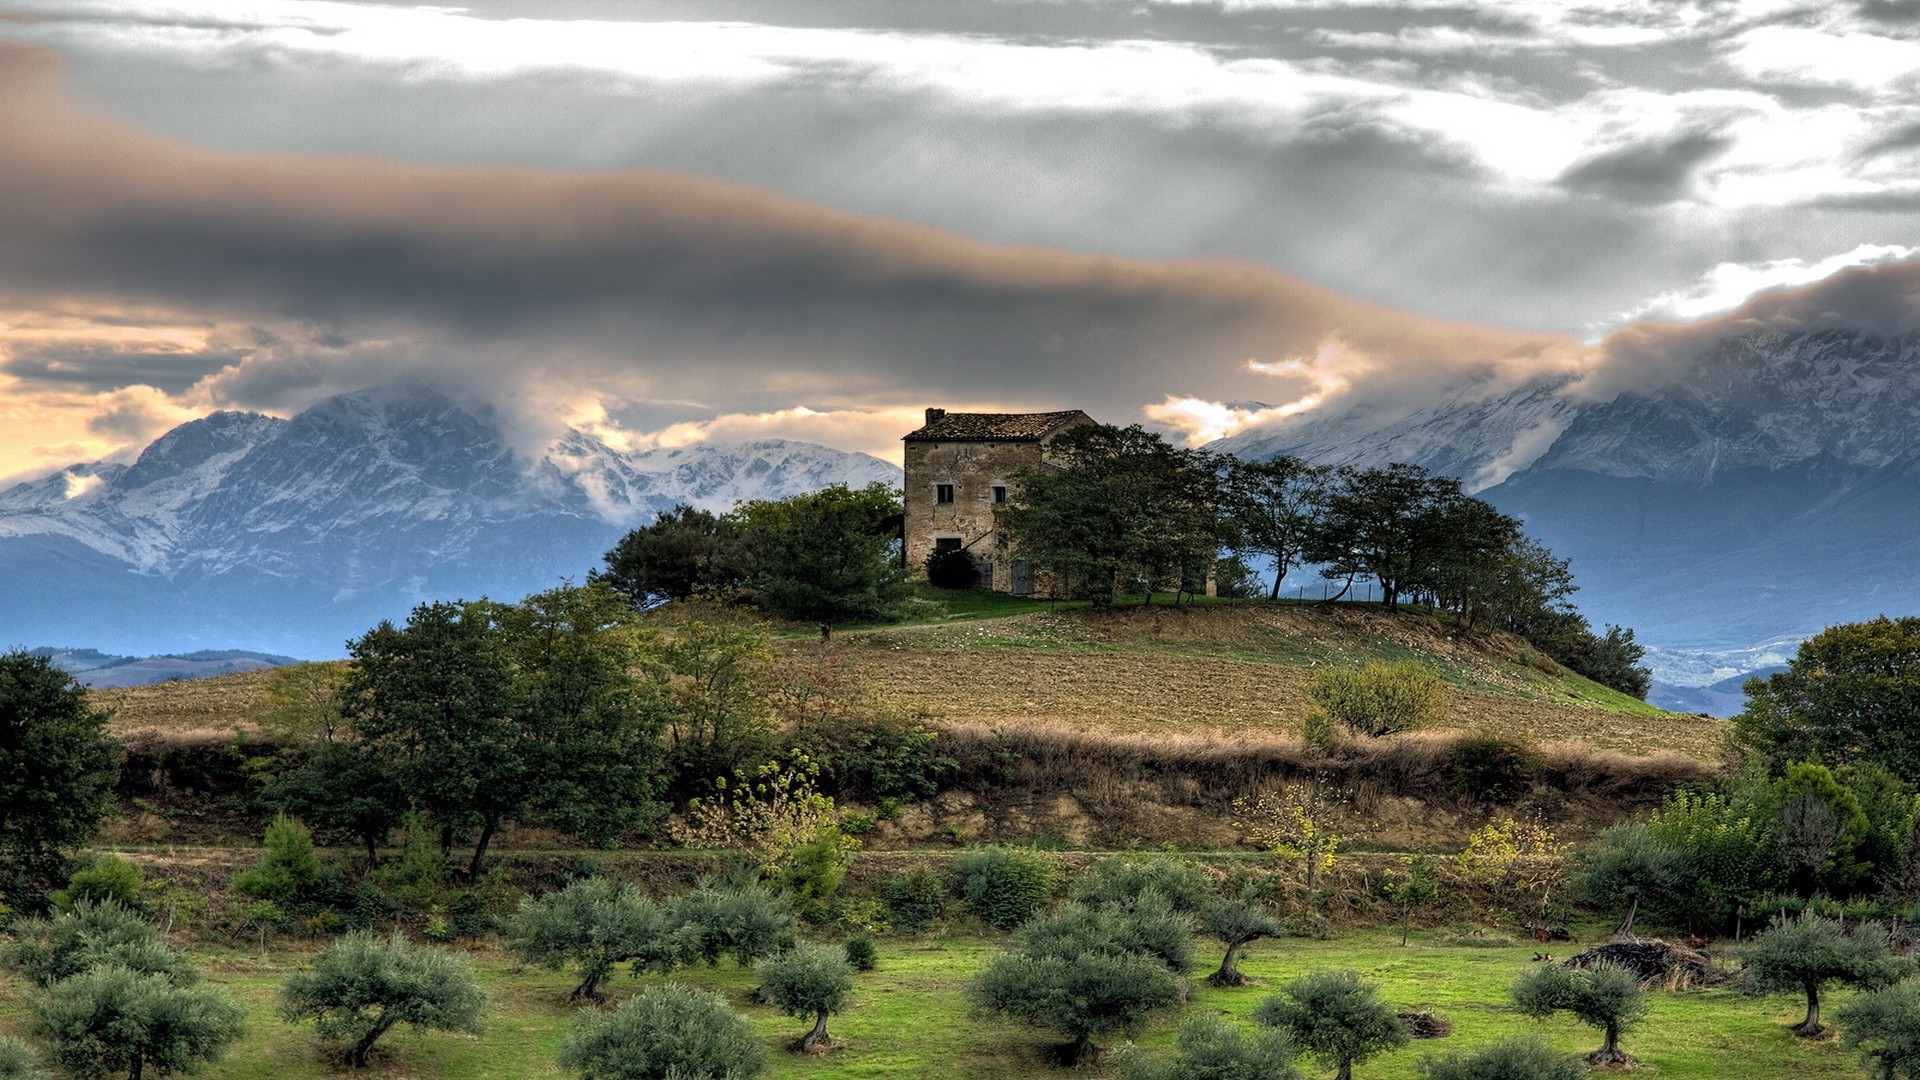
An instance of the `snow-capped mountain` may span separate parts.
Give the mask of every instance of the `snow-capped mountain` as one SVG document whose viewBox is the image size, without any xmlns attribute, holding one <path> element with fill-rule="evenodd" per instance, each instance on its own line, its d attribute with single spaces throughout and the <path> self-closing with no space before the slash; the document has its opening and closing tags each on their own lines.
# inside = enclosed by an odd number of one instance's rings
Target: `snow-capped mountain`
<svg viewBox="0 0 1920 1080">
<path fill-rule="evenodd" d="M 1466 479 L 1484 497 L 1527 521 L 1529 531 L 1572 561 L 1582 591 L 1575 598 L 1594 621 L 1626 624 L 1657 647 L 1656 675 L 1677 686 L 1704 685 L 1729 677 L 1717 663 L 1695 673 L 1680 658 L 1702 655 L 1775 656 L 1780 645 L 1838 621 L 1919 612 L 1920 608 L 1920 337 L 1884 338 L 1832 330 L 1800 333 L 1764 332 L 1726 339 L 1691 362 L 1679 377 L 1660 386 L 1596 401 L 1578 401 L 1549 379 L 1494 395 L 1471 385 L 1410 415 L 1382 419 L 1361 411 L 1276 424 L 1237 435 L 1220 447 L 1257 458 L 1284 452 L 1345 465 L 1411 461 Z"/>
<path fill-rule="evenodd" d="M 516 455 L 493 422 L 430 390 L 361 392 L 329 399 L 290 419 L 223 411 L 181 426 L 152 443 L 131 466 L 90 462 L 0 492 L 0 642 L 79 642 L 124 653 L 243 647 L 308 656 L 339 655 L 344 640 L 424 599 L 487 595 L 509 598 L 585 575 L 624 531 L 681 502 L 723 511 L 742 499 L 776 498 L 837 483 L 899 482 L 899 469 L 870 456 L 783 440 L 622 453 L 588 434 L 571 429 L 537 462 Z"/>
</svg>

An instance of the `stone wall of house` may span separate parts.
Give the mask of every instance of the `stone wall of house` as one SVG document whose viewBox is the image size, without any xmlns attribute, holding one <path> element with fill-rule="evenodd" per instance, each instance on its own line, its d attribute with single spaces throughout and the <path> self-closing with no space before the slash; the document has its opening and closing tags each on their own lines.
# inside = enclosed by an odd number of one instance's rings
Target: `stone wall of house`
<svg viewBox="0 0 1920 1080">
<path fill-rule="evenodd" d="M 1036 466 L 1042 462 L 1043 446 L 1036 441 L 968 442 L 908 441 L 904 443 L 905 487 L 904 491 L 906 566 L 917 575 L 924 573 L 925 562 L 941 539 L 955 539 L 981 563 L 991 563 L 992 587 L 1003 592 L 1014 590 L 1012 554 L 996 531 L 994 487 L 1014 488 L 1013 477 L 1020 469 Z M 937 489 L 940 484 L 953 484 L 955 500 L 949 504 L 937 503 Z"/>
</svg>

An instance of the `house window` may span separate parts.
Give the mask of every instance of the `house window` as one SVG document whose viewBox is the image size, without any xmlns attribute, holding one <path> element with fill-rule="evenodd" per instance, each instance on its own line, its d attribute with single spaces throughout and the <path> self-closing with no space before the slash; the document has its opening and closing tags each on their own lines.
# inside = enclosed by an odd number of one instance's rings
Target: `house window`
<svg viewBox="0 0 1920 1080">
<path fill-rule="evenodd" d="M 992 492 L 992 502 L 996 504 L 1004 504 L 1007 500 L 1007 487 L 1004 485 L 994 485 L 991 490 Z"/>
<path fill-rule="evenodd" d="M 936 504 L 951 504 L 955 502 L 955 484 L 935 484 Z"/>
<path fill-rule="evenodd" d="M 960 550 L 962 543 L 961 539 L 956 537 L 943 537 L 935 539 L 934 547 L 936 551 L 945 551 Z"/>
</svg>

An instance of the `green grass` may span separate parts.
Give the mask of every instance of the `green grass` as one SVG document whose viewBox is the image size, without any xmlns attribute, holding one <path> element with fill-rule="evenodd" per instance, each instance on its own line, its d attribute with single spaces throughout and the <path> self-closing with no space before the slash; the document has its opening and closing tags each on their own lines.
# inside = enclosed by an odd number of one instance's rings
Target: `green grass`
<svg viewBox="0 0 1920 1080">
<path fill-rule="evenodd" d="M 747 1002 L 755 974 L 726 965 L 668 976 L 724 994 L 766 1040 L 776 1078 L 1027 1078 L 1111 1075 L 1112 1067 L 1068 1073 L 1045 1065 L 1041 1053 L 1052 1037 L 1045 1032 L 967 1017 L 962 992 L 967 979 L 987 964 L 999 943 L 972 938 L 882 939 L 880 969 L 860 976 L 853 1007 L 831 1023 L 839 1048 L 823 1058 L 796 1058 L 782 1048 L 808 1025 Z M 1467 1048 L 1516 1034 L 1538 1033 L 1561 1049 L 1576 1053 L 1598 1046 L 1598 1034 L 1570 1020 L 1529 1021 L 1506 1008 L 1507 987 L 1529 965 L 1534 944 L 1468 948 L 1429 934 L 1402 949 L 1392 933 L 1368 931 L 1329 941 L 1292 940 L 1257 945 L 1242 966 L 1265 984 L 1231 991 L 1199 987 L 1186 1010 L 1212 1010 L 1243 1021 L 1258 1002 L 1289 978 L 1319 967 L 1347 967 L 1381 983 L 1388 1001 L 1434 1011 L 1456 1024 L 1451 1038 L 1417 1044 L 1357 1068 L 1360 1080 L 1407 1080 L 1420 1055 Z M 1808 1043 L 1793 1038 L 1785 1026 L 1799 1018 L 1796 998 L 1748 997 L 1723 989 L 1654 994 L 1646 1025 L 1627 1033 L 1622 1045 L 1644 1061 L 1640 1075 L 1677 1078 L 1784 1077 L 1806 1080 L 1862 1076 L 1861 1068 L 1831 1040 Z M 478 1036 L 397 1031 L 383 1042 L 386 1054 L 369 1076 L 448 1080 L 561 1076 L 552 1061 L 567 1028 L 569 976 L 516 967 L 500 956 L 482 953 L 477 965 L 491 1002 L 486 1031 Z M 201 1074 L 215 1080 L 303 1080 L 350 1075 L 325 1058 L 309 1030 L 287 1024 L 272 1013 L 278 984 L 306 955 L 298 949 L 277 949 L 265 960 L 242 950 L 204 950 L 198 955 L 209 980 L 229 987 L 253 1009 L 249 1036 L 223 1061 Z M 25 993 L 16 981 L 0 986 L 0 1026 L 19 1032 L 25 1017 Z M 1170 1044 L 1176 1019 L 1169 1017 L 1143 1036 L 1142 1046 L 1157 1049 Z M 608 988 L 623 997 L 661 978 L 635 980 L 623 975 Z M 1201 949 L 1203 966 L 1218 960 L 1217 950 Z"/>
</svg>

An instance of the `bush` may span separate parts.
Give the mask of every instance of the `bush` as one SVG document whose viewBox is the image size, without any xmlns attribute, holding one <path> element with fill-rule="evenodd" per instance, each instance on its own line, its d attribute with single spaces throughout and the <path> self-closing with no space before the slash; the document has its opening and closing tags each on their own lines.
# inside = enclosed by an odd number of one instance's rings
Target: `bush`
<svg viewBox="0 0 1920 1080">
<path fill-rule="evenodd" d="M 1256 1022 L 1285 1031 L 1302 1051 L 1310 1053 L 1325 1067 L 1335 1069 L 1340 1080 L 1350 1077 L 1352 1066 L 1385 1051 L 1404 1045 L 1410 1037 L 1406 1024 L 1392 1007 L 1379 1000 L 1377 988 L 1352 971 L 1322 970 L 1292 981 L 1281 994 L 1262 1002 L 1253 1013 Z"/>
<path fill-rule="evenodd" d="M 322 868 L 314 850 L 310 831 L 298 821 L 280 813 L 267 827 L 265 835 L 265 850 L 254 868 L 235 875 L 233 885 L 241 894 L 288 908 L 321 878 Z"/>
<path fill-rule="evenodd" d="M 181 985 L 163 974 L 145 974 L 112 964 L 78 974 L 54 984 L 36 1007 L 35 1028 L 46 1041 L 51 1057 L 76 1080 L 92 1080 L 117 1071 L 136 1077 L 148 1069 L 159 1074 L 194 1071 L 201 1063 L 217 1060 L 244 1032 L 245 1009 L 223 989 L 202 985 Z"/>
<path fill-rule="evenodd" d="M 851 937 L 845 942 L 844 951 L 846 962 L 857 971 L 872 971 L 877 967 L 878 957 L 877 949 L 872 939 L 864 934 Z"/>
<path fill-rule="evenodd" d="M 582 978 L 569 996 L 571 1000 L 600 1001 L 597 986 L 621 963 L 634 959 L 637 970 L 666 970 L 693 957 L 693 932 L 660 906 L 641 896 L 631 885 L 597 877 L 576 880 L 561 890 L 525 900 L 502 923 L 505 947 L 519 960 L 557 971 L 572 965 Z"/>
<path fill-rule="evenodd" d="M 0 1036 L 0 1080 L 51 1080 L 51 1076 L 41 1065 L 38 1057 L 26 1043 L 12 1037 Z"/>
<path fill-rule="evenodd" d="M 1163 1058 L 1139 1054 L 1129 1055 L 1120 1072 L 1121 1080 L 1299 1080 L 1300 1074 L 1293 1062 L 1299 1052 L 1286 1033 L 1269 1028 L 1249 1034 L 1214 1015 L 1194 1015 L 1182 1022 L 1174 1053 Z"/>
<path fill-rule="evenodd" d="M 1634 1060 L 1618 1048 L 1619 1034 L 1637 1025 L 1645 1017 L 1646 1003 L 1634 972 L 1606 962 L 1578 969 L 1558 964 L 1536 964 L 1516 982 L 1511 993 L 1517 1008 L 1525 1015 L 1543 1019 L 1559 1011 L 1566 1011 L 1587 1025 L 1603 1030 L 1604 1045 L 1587 1057 L 1588 1064 L 1610 1066 L 1631 1064 Z"/>
<path fill-rule="evenodd" d="M 1449 791 L 1455 795 L 1493 804 L 1511 804 L 1530 790 L 1540 770 L 1540 757 L 1533 748 L 1519 740 L 1492 734 L 1475 734 L 1457 739 L 1445 752 L 1441 767 Z"/>
<path fill-rule="evenodd" d="M 885 902 L 888 921 L 894 928 L 911 932 L 925 932 L 944 911 L 948 895 L 947 885 L 944 879 L 926 863 L 920 863 L 904 874 L 892 878 L 885 887 Z"/>
<path fill-rule="evenodd" d="M 1860 1053 L 1881 1077 L 1913 1077 L 1920 1074 L 1920 982 L 1908 981 L 1868 994 L 1855 995 L 1835 1009 L 1842 1028 L 1842 1044 L 1846 1048 Z"/>
<path fill-rule="evenodd" d="M 419 1029 L 475 1032 L 486 1001 L 466 955 L 412 944 L 398 933 L 385 940 L 355 932 L 316 956 L 309 969 L 291 974 L 281 988 L 281 1014 L 292 1023 L 313 1020 L 322 1039 L 346 1043 L 346 1060 L 355 1068 L 367 1067 L 372 1046 L 390 1028 L 402 1022 Z"/>
<path fill-rule="evenodd" d="M 1513 1039 L 1468 1052 L 1424 1058 L 1416 1066 L 1420 1080 L 1587 1080 L 1591 1071 L 1579 1058 L 1554 1051 L 1537 1039 Z"/>
<path fill-rule="evenodd" d="M 71 875 L 66 887 L 50 894 L 49 900 L 56 911 L 71 911 L 78 901 L 114 901 L 134 911 L 144 910 L 144 894 L 148 887 L 143 874 L 137 867 L 116 855 L 104 853 L 96 855 L 82 868 Z"/>
<path fill-rule="evenodd" d="M 925 566 L 928 583 L 938 588 L 956 590 L 973 588 L 977 584 L 978 576 L 973 557 L 959 547 L 933 550 L 926 559 Z"/>
<path fill-rule="evenodd" d="M 1047 862 L 1031 852 L 1001 847 L 989 847 L 963 853 L 958 861 L 962 896 L 969 908 L 984 921 L 997 929 L 1010 930 L 1025 922 L 1044 907 L 1054 884 L 1054 871 Z"/>
<path fill-rule="evenodd" d="M 1443 696 L 1443 681 L 1429 668 L 1413 660 L 1387 662 L 1373 661 L 1359 667 L 1331 667 L 1323 670 L 1313 678 L 1307 694 L 1322 711 L 1343 725 L 1350 733 L 1378 736 L 1417 729 L 1428 724 L 1436 715 Z"/>
<path fill-rule="evenodd" d="M 1192 939 L 1195 929 L 1194 917 L 1174 909 L 1160 894 L 1149 892 L 1134 904 L 1108 903 L 1096 906 L 1074 901 L 1062 905 L 1056 912 L 1036 916 L 1018 929 L 1017 939 L 1020 950 L 1030 956 L 1078 956 L 1093 953 L 1137 955 L 1158 961 L 1178 976 L 1192 971 Z"/>
<path fill-rule="evenodd" d="M 676 899 L 668 906 L 675 920 L 688 927 L 693 955 L 714 967 L 723 956 L 730 956 L 742 967 L 752 965 L 756 959 L 778 953 L 791 945 L 794 939 L 794 917 L 789 899 L 753 885 L 724 886 L 706 885 Z"/>
<path fill-rule="evenodd" d="M 814 1027 L 794 1044 L 794 1049 L 804 1051 L 827 1047 L 831 1042 L 827 1027 L 828 1015 L 844 1010 L 853 985 L 853 968 L 845 956 L 813 943 L 800 942 L 770 960 L 762 969 L 762 992 L 770 1002 L 789 1016 L 814 1020 Z"/>
<path fill-rule="evenodd" d="M 610 1014 L 584 1009 L 575 1014 L 572 1028 L 557 1057 L 561 1068 L 581 1074 L 585 1080 L 742 1080 L 759 1075 L 766 1067 L 765 1051 L 749 1027 L 718 995 L 670 984 L 646 990 Z"/>
<path fill-rule="evenodd" d="M 1204 872 L 1192 863 L 1162 855 L 1143 858 L 1114 857 L 1103 860 L 1075 882 L 1070 894 L 1073 899 L 1090 904 L 1113 903 L 1131 904 L 1150 891 L 1157 893 L 1171 903 L 1176 910 L 1198 915 L 1216 895 Z"/>
<path fill-rule="evenodd" d="M 0 966 L 23 976 L 37 986 L 45 987 L 96 968 L 115 965 L 138 974 L 156 974 L 185 985 L 198 977 L 187 959 L 163 945 L 155 929 L 119 902 L 79 900 L 71 911 L 61 913 L 50 919 L 26 919 L 14 927 L 15 939 L 0 950 Z"/>
</svg>

